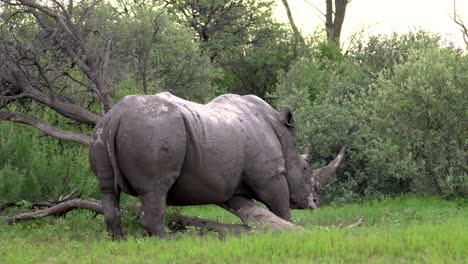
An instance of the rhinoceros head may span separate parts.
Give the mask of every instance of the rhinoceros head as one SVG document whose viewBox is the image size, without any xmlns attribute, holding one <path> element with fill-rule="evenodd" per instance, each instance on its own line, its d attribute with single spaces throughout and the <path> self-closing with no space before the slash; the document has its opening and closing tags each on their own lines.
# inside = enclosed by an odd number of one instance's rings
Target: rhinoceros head
<svg viewBox="0 0 468 264">
<path fill-rule="evenodd" d="M 290 204 L 291 208 L 308 208 L 312 209 L 316 208 L 316 201 L 317 197 L 314 183 L 311 179 L 311 170 L 307 162 L 299 153 L 297 149 L 296 127 L 294 118 L 290 107 L 286 106 L 281 106 L 279 112 L 280 121 L 282 125 L 281 134 L 281 139 L 285 161 L 286 173 L 286 179 L 288 183 L 290 198 Z"/>
<path fill-rule="evenodd" d="M 342 149 L 337 157 L 330 164 L 325 167 L 317 169 L 310 169 L 307 159 L 307 155 L 300 155 L 297 149 L 297 143 L 295 123 L 291 109 L 287 106 L 281 106 L 279 112 L 280 116 L 280 120 L 283 125 L 283 136 L 282 140 L 285 156 L 286 177 L 288 184 L 290 195 L 290 206 L 294 209 L 316 209 L 318 201 L 317 193 L 328 181 L 334 174 L 338 166 L 341 162 L 344 156 L 345 148 Z"/>
</svg>

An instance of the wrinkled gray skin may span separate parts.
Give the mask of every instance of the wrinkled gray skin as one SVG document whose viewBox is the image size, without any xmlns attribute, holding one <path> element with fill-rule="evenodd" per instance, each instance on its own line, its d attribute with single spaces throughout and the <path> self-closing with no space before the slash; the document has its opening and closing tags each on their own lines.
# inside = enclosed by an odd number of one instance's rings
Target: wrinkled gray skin
<svg viewBox="0 0 468 264">
<path fill-rule="evenodd" d="M 293 116 L 289 107 L 281 107 L 279 112 L 258 97 L 251 95 L 242 96 L 229 94 L 218 97 L 206 105 L 202 105 L 183 100 L 169 93 L 161 93 L 152 96 L 142 95 L 127 96 L 112 108 L 99 122 L 93 131 L 90 149 L 90 161 L 94 172 L 98 177 L 105 219 L 108 229 L 115 238 L 123 236 L 120 217 L 119 196 L 121 191 L 134 196 L 140 196 L 142 201 L 140 224 L 151 234 L 165 236 L 164 220 L 166 204 L 177 205 L 223 204 L 234 196 L 240 196 L 261 201 L 274 213 L 285 220 L 290 220 L 290 208 L 316 208 L 316 194 L 307 162 L 301 157 L 296 148 L 296 134 Z"/>
</svg>

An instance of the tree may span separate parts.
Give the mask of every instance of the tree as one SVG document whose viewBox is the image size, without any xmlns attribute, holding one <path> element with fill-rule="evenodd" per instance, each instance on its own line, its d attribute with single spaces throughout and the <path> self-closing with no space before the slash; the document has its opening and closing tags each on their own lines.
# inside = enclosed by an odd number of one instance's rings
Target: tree
<svg viewBox="0 0 468 264">
<path fill-rule="evenodd" d="M 286 70 L 295 57 L 295 49 L 294 40 L 286 30 L 280 24 L 275 22 L 272 17 L 272 7 L 273 1 L 269 0 L 258 1 L 254 0 L 185 0 L 181 1 L 169 0 L 163 0 L 171 9 L 173 14 L 183 23 L 194 29 L 205 51 L 215 65 L 222 69 L 220 76 L 214 81 L 220 93 L 228 92 L 244 94 L 249 93 L 265 98 L 270 94 L 274 94 L 278 70 Z"/>
<path fill-rule="evenodd" d="M 85 4 L 79 3 L 76 6 L 72 0 L 66 5 L 59 1 L 7 0 L 1 0 L 2 6 L 2 25 L 0 39 L 0 85 L 1 107 L 9 110 L 0 112 L 0 119 L 32 125 L 45 133 L 62 139 L 75 141 L 87 145 L 90 139 L 84 134 L 78 132 L 62 130 L 47 123 L 37 117 L 19 112 L 13 112 L 23 110 L 18 105 L 8 108 L 11 103 L 23 98 L 31 99 L 78 123 L 93 125 L 99 120 L 100 116 L 110 110 L 113 104 L 106 77 L 110 56 L 112 40 L 94 17 L 90 15 L 94 7 L 100 1 L 91 1 Z M 99 111 L 91 111 L 92 106 L 97 100 L 101 106 Z"/>
<path fill-rule="evenodd" d="M 325 13 L 321 11 L 318 7 L 309 1 L 305 0 L 305 1 L 321 13 L 325 18 L 325 25 L 327 37 L 327 41 L 334 43 L 339 47 L 342 28 L 344 21 L 347 6 L 352 0 L 325 0 L 326 8 Z"/>
<path fill-rule="evenodd" d="M 0 119 L 32 125 L 48 135 L 88 145 L 89 137 L 81 132 L 60 129 L 60 124 L 49 124 L 37 114 L 37 109 L 49 109 L 69 119 L 71 124 L 83 128 L 82 124 L 92 127 L 113 105 L 113 97 L 119 97 L 131 93 L 152 92 L 168 90 L 179 95 L 184 93 L 196 99 L 204 98 L 209 93 L 213 70 L 207 58 L 202 55 L 188 30 L 170 21 L 156 9 L 147 10 L 127 4 L 128 13 L 120 12 L 117 8 L 99 0 L 70 1 L 66 5 L 63 1 L 1 0 L 0 57 L 0 109 Z M 35 101 L 33 109 L 24 107 L 25 102 Z M 175 43 L 179 46 L 173 49 Z"/>
<path fill-rule="evenodd" d="M 457 13 L 456 4 L 456 0 L 454 0 L 454 13 L 453 20 L 459 27 L 460 25 L 460 29 L 463 35 L 463 38 L 466 46 L 468 49 L 468 28 L 464 23 L 461 18 Z"/>
<path fill-rule="evenodd" d="M 342 26 L 344 21 L 346 10 L 347 5 L 352 0 L 334 0 L 334 9 L 333 6 L 332 0 L 326 0 L 326 19 L 327 39 L 335 44 L 339 45 L 340 41 Z"/>
<path fill-rule="evenodd" d="M 117 92 L 115 87 L 110 88 L 112 71 L 122 72 L 119 67 L 126 69 L 126 65 L 119 64 L 113 51 L 113 43 L 120 39 L 111 25 L 121 21 L 114 7 L 101 0 L 73 1 L 47 0 L 0 0 L 0 17 L 1 21 L 0 36 L 0 120 L 4 120 L 31 125 L 48 135 L 86 145 L 90 143 L 89 136 L 84 132 L 61 129 L 57 126 L 48 123 L 38 115 L 31 115 L 35 110 L 45 108 L 70 120 L 70 126 L 86 125 L 92 128 L 101 117 L 111 109 L 114 103 L 112 97 Z M 268 222 L 285 221 L 257 206 L 247 199 L 236 199 L 225 202 L 225 208 L 247 221 L 253 218 Z M 314 171 L 314 175 L 320 183 L 330 177 L 338 164 L 332 163 L 332 170 L 328 167 Z M 247 41 L 253 44 L 270 31 L 261 28 Z M 137 56 L 149 56 L 148 45 Z M 149 42 L 157 40 L 154 29 Z M 184 69 L 176 69 L 180 71 L 177 78 L 184 74 Z M 223 32 L 227 36 L 229 32 Z M 91 205 L 99 205 L 98 202 Z"/>
<path fill-rule="evenodd" d="M 294 38 L 295 51 L 296 53 L 297 46 L 299 43 L 304 44 L 305 42 L 303 38 L 294 21 L 289 5 L 287 0 L 282 0 L 282 2 L 286 10 L 286 11 L 291 29 L 293 30 Z"/>
<path fill-rule="evenodd" d="M 248 31 L 253 27 L 264 21 L 269 15 L 273 1 L 237 0 L 173 0 L 160 0 L 172 9 L 172 13 L 182 17 L 181 21 L 195 30 L 199 39 L 208 51 L 212 61 L 224 50 L 236 45 L 241 45 L 246 42 L 250 41 Z"/>
<path fill-rule="evenodd" d="M 116 70 L 122 69 L 123 64 L 127 74 L 121 71 L 120 76 L 126 76 L 134 82 L 136 87 L 141 87 L 140 92 L 150 94 L 165 90 L 186 98 L 196 99 L 200 101 L 206 98 L 211 91 L 211 83 L 214 73 L 214 67 L 202 52 L 199 43 L 193 41 L 193 31 L 171 20 L 162 8 L 152 1 L 143 0 L 133 4 L 128 4 L 128 1 L 119 1 L 116 7 L 119 13 L 118 23 L 113 23 L 109 25 L 116 33 L 113 49 L 115 54 L 114 59 L 121 65 Z"/>
</svg>

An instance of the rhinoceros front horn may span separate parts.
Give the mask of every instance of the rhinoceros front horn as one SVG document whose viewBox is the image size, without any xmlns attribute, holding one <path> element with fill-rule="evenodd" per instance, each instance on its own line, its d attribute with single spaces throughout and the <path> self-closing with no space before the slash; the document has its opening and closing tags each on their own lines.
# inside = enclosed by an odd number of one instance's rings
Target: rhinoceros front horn
<svg viewBox="0 0 468 264">
<path fill-rule="evenodd" d="M 317 191 L 319 190 L 328 183 L 329 179 L 333 176 L 338 166 L 339 166 L 343 159 L 345 154 L 345 147 L 343 147 L 335 159 L 326 166 L 321 168 L 315 169 L 312 170 L 312 178 L 313 178 L 316 185 L 316 187 L 315 185 Z"/>
</svg>

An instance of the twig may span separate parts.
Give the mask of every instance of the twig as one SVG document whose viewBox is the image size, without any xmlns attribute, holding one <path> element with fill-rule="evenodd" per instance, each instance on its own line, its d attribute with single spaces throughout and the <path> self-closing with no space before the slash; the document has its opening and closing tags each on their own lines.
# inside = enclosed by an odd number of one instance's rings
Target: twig
<svg viewBox="0 0 468 264">
<path fill-rule="evenodd" d="M 358 227 L 359 227 L 363 225 L 363 218 L 361 218 L 363 217 L 359 218 L 356 222 L 351 224 L 347 226 L 345 227 L 349 229 L 351 228 Z M 344 223 L 340 223 L 337 227 L 338 229 L 342 229 L 344 225 Z"/>
</svg>

